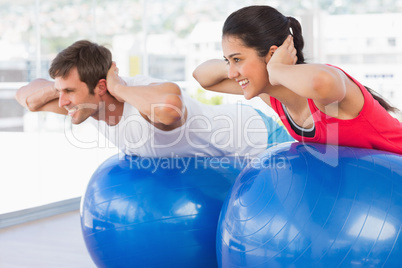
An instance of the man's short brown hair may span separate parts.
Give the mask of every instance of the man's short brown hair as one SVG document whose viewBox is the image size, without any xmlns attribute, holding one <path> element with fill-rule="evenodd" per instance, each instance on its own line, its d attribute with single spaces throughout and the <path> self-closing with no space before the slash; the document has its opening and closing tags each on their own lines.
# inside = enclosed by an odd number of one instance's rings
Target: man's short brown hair
<svg viewBox="0 0 402 268">
<path fill-rule="evenodd" d="M 81 81 L 87 84 L 90 94 L 94 94 L 94 90 L 100 79 L 105 79 L 108 71 L 112 63 L 112 55 L 108 48 L 86 40 L 82 40 L 76 42 L 59 53 L 52 62 L 51 66 L 49 70 L 49 75 L 54 79 L 60 77 L 64 78 L 68 76 L 71 70 L 76 67 Z"/>
</svg>

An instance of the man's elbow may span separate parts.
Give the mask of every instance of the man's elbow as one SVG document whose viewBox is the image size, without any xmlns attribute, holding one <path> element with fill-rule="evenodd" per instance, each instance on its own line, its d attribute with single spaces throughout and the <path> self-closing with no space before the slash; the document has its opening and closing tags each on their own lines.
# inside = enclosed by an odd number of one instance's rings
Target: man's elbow
<svg viewBox="0 0 402 268">
<path fill-rule="evenodd" d="M 24 87 L 26 86 L 22 87 L 16 92 L 15 97 L 16 101 L 22 106 L 30 110 L 30 106 L 29 108 L 27 101 L 27 97 L 26 94 L 22 93 L 24 92 Z"/>
<path fill-rule="evenodd" d="M 165 94 L 170 95 L 174 95 L 181 96 L 181 90 L 179 86 L 175 83 L 171 82 L 167 82 L 165 83 L 166 89 Z"/>
<path fill-rule="evenodd" d="M 159 122 L 165 125 L 172 125 L 176 123 L 181 120 L 184 116 L 184 104 L 181 95 L 173 94 L 169 94 L 166 98 L 164 103 L 160 108 L 155 110 L 156 114 L 155 115 Z"/>
<path fill-rule="evenodd" d="M 163 116 L 161 116 L 159 121 L 163 124 L 167 126 L 175 125 L 177 122 L 181 121 L 182 117 L 183 117 L 183 113 L 179 112 L 176 110 L 168 108 L 166 108 L 165 107 Z"/>
<path fill-rule="evenodd" d="M 40 107 L 39 107 L 32 102 L 30 100 L 29 95 L 24 94 L 24 87 L 23 87 L 17 91 L 15 95 L 15 98 L 18 103 L 22 106 L 26 108 L 30 111 L 33 112 L 38 112 Z"/>
</svg>

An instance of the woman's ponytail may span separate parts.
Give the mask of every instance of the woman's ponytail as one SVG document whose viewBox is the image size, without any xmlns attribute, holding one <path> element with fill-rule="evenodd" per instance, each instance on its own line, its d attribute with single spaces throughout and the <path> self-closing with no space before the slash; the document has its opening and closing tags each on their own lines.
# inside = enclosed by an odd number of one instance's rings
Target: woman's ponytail
<svg viewBox="0 0 402 268">
<path fill-rule="evenodd" d="M 289 16 L 288 18 L 287 16 L 289 23 L 289 30 L 290 34 L 292 34 L 294 42 L 294 45 L 297 51 L 297 56 L 298 60 L 297 60 L 296 64 L 301 64 L 305 63 L 304 54 L 303 56 L 304 40 L 302 34 L 302 29 L 301 25 L 298 20 L 297 20 L 293 17 Z"/>
</svg>

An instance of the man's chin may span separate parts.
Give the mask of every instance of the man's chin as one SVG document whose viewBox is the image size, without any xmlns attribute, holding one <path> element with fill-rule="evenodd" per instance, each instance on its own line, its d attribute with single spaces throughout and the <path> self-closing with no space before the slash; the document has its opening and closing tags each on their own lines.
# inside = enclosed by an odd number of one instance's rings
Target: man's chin
<svg viewBox="0 0 402 268">
<path fill-rule="evenodd" d="M 78 125 L 85 121 L 86 120 L 82 120 L 82 118 L 79 119 L 71 118 L 71 123 L 74 125 Z"/>
</svg>

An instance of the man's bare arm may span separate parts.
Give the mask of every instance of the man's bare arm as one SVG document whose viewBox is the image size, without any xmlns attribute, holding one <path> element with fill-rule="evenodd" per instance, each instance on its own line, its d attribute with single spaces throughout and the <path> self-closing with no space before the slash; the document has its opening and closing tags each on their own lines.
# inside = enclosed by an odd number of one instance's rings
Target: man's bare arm
<svg viewBox="0 0 402 268">
<path fill-rule="evenodd" d="M 146 117 L 149 121 L 157 126 L 160 124 L 164 125 L 163 129 L 173 129 L 183 124 L 185 120 L 185 104 L 179 87 L 176 83 L 168 82 L 157 83 L 141 86 L 128 86 L 124 84 L 118 75 L 118 70 L 114 62 L 107 75 L 107 86 L 109 93 L 121 102 L 126 102 L 137 108 L 142 115 Z"/>
<path fill-rule="evenodd" d="M 60 114 L 67 114 L 67 110 L 58 106 L 59 93 L 55 90 L 54 86 L 54 82 L 44 79 L 39 78 L 34 80 L 28 84 L 20 88 L 17 92 L 15 97 L 18 102 L 29 110 L 33 112 L 42 111 L 48 111 Z"/>
</svg>

